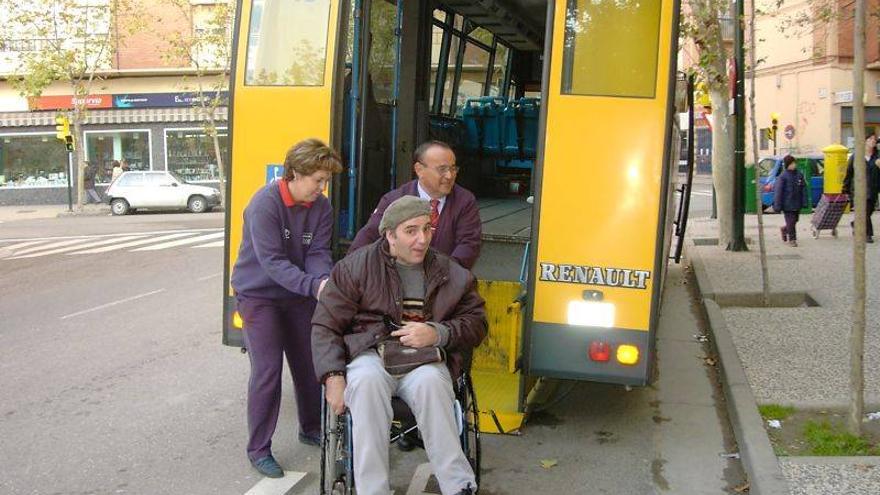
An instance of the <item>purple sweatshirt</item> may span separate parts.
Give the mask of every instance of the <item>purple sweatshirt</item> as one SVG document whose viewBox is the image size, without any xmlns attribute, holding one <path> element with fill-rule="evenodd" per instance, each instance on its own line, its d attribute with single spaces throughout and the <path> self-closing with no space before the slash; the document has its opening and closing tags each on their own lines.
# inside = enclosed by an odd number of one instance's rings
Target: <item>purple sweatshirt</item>
<svg viewBox="0 0 880 495">
<path fill-rule="evenodd" d="M 471 192 L 456 184 L 447 198 L 439 218 L 439 224 L 433 235 L 431 246 L 437 250 L 453 258 L 466 269 L 472 269 L 480 254 L 481 244 L 482 225 L 476 200 Z M 366 225 L 358 232 L 349 249 L 349 254 L 361 247 L 370 244 L 379 238 L 378 226 L 386 208 L 395 200 L 405 195 L 419 196 L 417 179 L 387 193 L 382 197 Z"/>
<path fill-rule="evenodd" d="M 322 195 L 313 203 L 295 203 L 289 193 L 286 180 L 277 180 L 260 189 L 253 197 L 244 212 L 243 234 L 238 257 L 231 276 L 231 284 L 236 294 L 240 296 L 273 299 L 280 299 L 302 296 L 315 298 L 321 281 L 329 277 L 332 266 L 330 243 L 333 220 L 332 206 L 327 198 Z"/>
</svg>

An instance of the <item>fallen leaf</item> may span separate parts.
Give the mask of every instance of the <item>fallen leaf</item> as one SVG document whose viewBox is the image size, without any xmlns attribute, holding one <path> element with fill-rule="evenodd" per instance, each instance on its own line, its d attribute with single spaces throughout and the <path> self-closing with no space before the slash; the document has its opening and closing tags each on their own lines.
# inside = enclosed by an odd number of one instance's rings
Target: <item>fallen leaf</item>
<svg viewBox="0 0 880 495">
<path fill-rule="evenodd" d="M 749 492 L 750 490 L 750 486 L 749 482 L 747 482 L 742 485 L 740 485 L 734 488 L 734 491 L 738 493 L 742 493 Z"/>
<path fill-rule="evenodd" d="M 540 461 L 541 467 L 545 469 L 549 469 L 557 465 L 559 460 L 555 459 L 544 459 Z"/>
</svg>

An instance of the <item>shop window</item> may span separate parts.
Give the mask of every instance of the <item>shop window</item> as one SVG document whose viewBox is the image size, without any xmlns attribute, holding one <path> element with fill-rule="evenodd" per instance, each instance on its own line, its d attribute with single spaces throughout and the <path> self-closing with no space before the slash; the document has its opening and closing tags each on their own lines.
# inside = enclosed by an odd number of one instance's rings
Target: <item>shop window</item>
<svg viewBox="0 0 880 495">
<path fill-rule="evenodd" d="M 568 0 L 566 12 L 562 89 L 562 94 L 649 98 L 655 97 L 657 72 L 661 5 L 660 0 L 643 0 L 639 2 L 623 2 L 583 0 Z"/>
<path fill-rule="evenodd" d="M 85 150 L 88 161 L 97 166 L 96 182 L 102 184 L 109 183 L 112 176 L 113 162 L 118 160 L 124 170 L 151 170 L 150 147 L 150 133 L 146 130 L 134 130 L 130 131 L 85 131 L 85 137 L 86 145 Z"/>
<path fill-rule="evenodd" d="M 202 129 L 165 129 L 165 135 L 166 157 L 167 169 L 181 177 L 186 182 L 220 181 L 220 175 L 212 138 Z M 224 127 L 217 130 L 219 141 L 223 165 L 228 165 L 228 133 Z"/>
<path fill-rule="evenodd" d="M 44 134 L 42 135 L 8 135 L 0 136 L 0 188 L 19 187 L 58 187 L 67 185 L 68 153 L 63 143 L 55 138 L 54 134 Z"/>
<path fill-rule="evenodd" d="M 246 65 L 246 84 L 268 86 L 323 86 L 325 69 L 330 7 L 330 0 L 295 1 L 281 0 L 263 0 L 254 2 L 251 14 Z"/>
</svg>

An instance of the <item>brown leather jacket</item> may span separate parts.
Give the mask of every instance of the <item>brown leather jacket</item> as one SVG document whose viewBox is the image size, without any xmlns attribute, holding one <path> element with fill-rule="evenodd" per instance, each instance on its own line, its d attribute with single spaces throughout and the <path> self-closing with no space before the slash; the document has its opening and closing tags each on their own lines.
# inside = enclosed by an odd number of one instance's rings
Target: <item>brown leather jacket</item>
<svg viewBox="0 0 880 495">
<path fill-rule="evenodd" d="M 398 324 L 401 320 L 402 288 L 394 260 L 389 253 L 387 241 L 383 238 L 345 257 L 334 268 L 318 302 L 312 321 L 312 350 L 316 375 L 322 383 L 329 372 L 345 371 L 345 365 L 361 352 L 374 346 L 389 334 L 382 317 L 389 316 Z M 442 323 L 449 328 L 449 338 L 446 347 L 447 365 L 454 379 L 458 377 L 470 359 L 473 348 L 480 344 L 487 334 L 487 324 L 483 300 L 477 292 L 475 277 L 450 258 L 430 248 L 424 261 L 426 285 L 425 312 L 429 321 Z"/>
</svg>

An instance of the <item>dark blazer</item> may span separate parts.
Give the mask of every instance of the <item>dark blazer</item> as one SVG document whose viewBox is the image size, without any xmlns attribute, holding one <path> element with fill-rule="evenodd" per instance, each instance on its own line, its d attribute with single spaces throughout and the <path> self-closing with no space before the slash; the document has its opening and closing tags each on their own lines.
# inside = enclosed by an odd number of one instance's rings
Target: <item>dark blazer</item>
<svg viewBox="0 0 880 495">
<path fill-rule="evenodd" d="M 867 202 L 872 204 L 876 203 L 878 194 L 880 191 L 880 170 L 876 165 L 876 159 L 873 155 L 866 162 Z M 854 155 L 851 155 L 848 160 L 847 170 L 843 186 L 843 192 L 850 195 L 850 201 L 854 201 L 854 167 L 853 163 Z"/>
<path fill-rule="evenodd" d="M 475 197 L 471 192 L 456 184 L 447 198 L 440 215 L 438 228 L 433 235 L 431 246 L 438 251 L 449 256 L 468 269 L 472 269 L 480 254 L 482 226 Z M 382 197 L 366 225 L 359 231 L 349 249 L 348 254 L 379 239 L 378 226 L 386 208 L 394 201 L 405 195 L 418 196 L 417 178 L 386 194 Z"/>
</svg>

